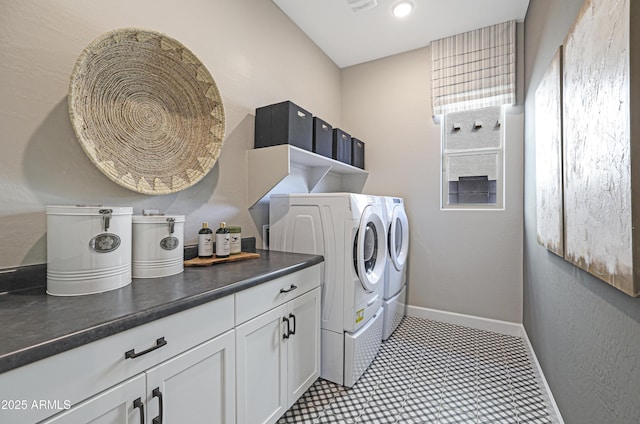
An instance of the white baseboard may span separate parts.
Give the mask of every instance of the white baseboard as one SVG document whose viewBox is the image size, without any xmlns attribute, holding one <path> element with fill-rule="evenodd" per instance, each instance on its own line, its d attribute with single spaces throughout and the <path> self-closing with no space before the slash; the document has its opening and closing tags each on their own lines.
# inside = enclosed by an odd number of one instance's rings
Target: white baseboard
<svg viewBox="0 0 640 424">
<path fill-rule="evenodd" d="M 528 349 L 531 357 L 534 363 L 534 369 L 538 374 L 539 378 L 542 383 L 544 387 L 543 393 L 544 391 L 546 401 L 551 405 L 552 409 L 551 413 L 556 415 L 552 418 L 552 422 L 560 424 L 564 424 L 564 422 L 559 409 L 556 403 L 550 388 L 538 361 L 537 357 L 526 332 L 524 326 L 522 326 L 522 331 L 523 335 L 521 337 L 526 343 Z"/>
<path fill-rule="evenodd" d="M 521 337 L 524 331 L 522 324 L 479 317 L 427 308 L 409 305 L 407 307 L 407 315 L 410 316 L 439 321 L 489 331 L 520 337 Z"/>
<path fill-rule="evenodd" d="M 422 318 L 474 328 L 522 338 L 525 342 L 527 348 L 533 361 L 534 370 L 537 374 L 542 385 L 545 399 L 551 407 L 550 413 L 553 423 L 564 424 L 564 422 L 546 379 L 543 373 L 525 329 L 522 324 L 479 317 L 427 308 L 409 305 L 407 305 L 407 316 Z"/>
</svg>

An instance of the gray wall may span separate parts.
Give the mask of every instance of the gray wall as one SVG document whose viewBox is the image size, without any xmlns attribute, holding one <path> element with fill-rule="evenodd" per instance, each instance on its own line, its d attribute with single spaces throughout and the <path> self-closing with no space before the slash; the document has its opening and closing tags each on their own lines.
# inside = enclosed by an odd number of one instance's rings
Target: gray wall
<svg viewBox="0 0 640 424">
<path fill-rule="evenodd" d="M 243 236 L 256 236 L 261 246 L 261 224 L 267 222 L 265 208 L 247 209 L 247 150 L 253 147 L 254 108 L 288 98 L 337 127 L 342 127 L 365 140 L 367 165 L 370 175 L 365 192 L 405 196 L 412 224 L 411 279 L 415 281 L 409 297 L 413 305 L 516 322 L 522 322 L 522 142 L 509 146 L 507 210 L 498 212 L 440 211 L 440 127 L 431 120 L 430 93 L 430 53 L 428 47 L 342 71 L 269 0 L 202 0 L 74 1 L 0 0 L 0 121 L 2 154 L 0 158 L 0 269 L 46 262 L 46 205 L 83 203 L 133 207 L 136 214 L 146 207 L 186 216 L 185 242 L 194 242 L 201 221 L 220 222 L 243 226 Z M 74 63 L 86 45 L 102 33 L 121 27 L 144 27 L 166 33 L 189 47 L 211 71 L 221 92 L 227 114 L 227 134 L 218 163 L 201 182 L 182 192 L 161 196 L 140 195 L 115 184 L 94 167 L 77 142 L 69 120 L 66 94 Z"/>
<path fill-rule="evenodd" d="M 431 103 L 431 58 L 429 47 L 342 69 L 342 95 L 343 129 L 364 141 L 366 166 L 371 172 L 364 189 L 369 194 L 401 196 L 405 199 L 410 228 L 409 286 L 408 305 L 519 323 L 522 318 L 522 133 L 522 114 L 516 110 L 508 115 L 504 127 L 506 132 L 505 163 L 506 196 L 504 210 L 440 210 L 441 165 L 440 146 L 441 126 L 433 122 Z"/>
<path fill-rule="evenodd" d="M 587 424 L 622 423 L 637 424 L 640 420 L 640 299 L 632 298 L 593 277 L 539 246 L 536 241 L 534 95 L 537 86 L 557 48 L 562 43 L 584 0 L 531 0 L 525 23 L 525 185 L 524 302 L 524 325 L 564 419 L 568 423 Z"/>
<path fill-rule="evenodd" d="M 341 117 L 341 91 L 340 70 L 271 0 L 135 0 L 86 0 L 18 1 L 0 0 L 0 148 L 0 269 L 46 262 L 46 229 L 45 206 L 55 204 L 99 204 L 134 207 L 134 213 L 139 214 L 143 208 L 159 209 L 166 213 L 186 215 L 185 243 L 195 242 L 200 223 L 208 220 L 214 228 L 220 221 L 242 226 L 244 236 L 256 236 L 261 246 L 262 224 L 269 221 L 247 208 L 247 150 L 254 146 L 254 108 L 288 99 L 339 126 Z M 70 122 L 67 103 L 69 80 L 76 59 L 90 42 L 103 33 L 122 27 L 141 27 L 165 33 L 187 46 L 209 69 L 221 93 L 226 113 L 226 136 L 219 160 L 209 174 L 191 188 L 170 195 L 152 196 L 135 193 L 113 183 L 90 162 L 77 141 Z"/>
</svg>

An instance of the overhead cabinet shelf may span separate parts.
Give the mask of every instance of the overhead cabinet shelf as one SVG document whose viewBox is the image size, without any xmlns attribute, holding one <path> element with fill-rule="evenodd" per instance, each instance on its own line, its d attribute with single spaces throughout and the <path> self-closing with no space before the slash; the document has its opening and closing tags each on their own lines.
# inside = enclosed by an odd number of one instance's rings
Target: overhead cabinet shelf
<svg viewBox="0 0 640 424">
<path fill-rule="evenodd" d="M 303 188 L 306 192 L 323 191 L 340 191 L 361 193 L 369 173 L 362 169 L 286 144 L 248 150 L 248 203 L 250 208 L 272 193 L 300 192 Z M 329 189 L 323 189 L 325 184 Z"/>
</svg>

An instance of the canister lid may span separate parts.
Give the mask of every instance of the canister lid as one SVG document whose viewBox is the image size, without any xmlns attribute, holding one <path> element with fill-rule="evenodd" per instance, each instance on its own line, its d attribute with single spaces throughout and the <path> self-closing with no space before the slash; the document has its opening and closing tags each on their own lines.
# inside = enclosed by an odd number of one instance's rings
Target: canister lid
<svg viewBox="0 0 640 424">
<path fill-rule="evenodd" d="M 100 205 L 53 205 L 51 206 L 46 206 L 46 214 L 51 215 L 63 215 L 98 216 L 103 215 L 103 211 L 108 210 L 112 216 L 117 215 L 133 215 L 133 207 L 106 206 Z"/>
<path fill-rule="evenodd" d="M 162 224 L 166 223 L 168 219 L 174 219 L 174 222 L 180 223 L 181 222 L 185 222 L 185 215 L 134 215 L 132 218 L 132 223 L 137 224 Z"/>
<path fill-rule="evenodd" d="M 241 227 L 239 226 L 228 226 L 226 227 L 230 233 L 241 233 Z"/>
</svg>

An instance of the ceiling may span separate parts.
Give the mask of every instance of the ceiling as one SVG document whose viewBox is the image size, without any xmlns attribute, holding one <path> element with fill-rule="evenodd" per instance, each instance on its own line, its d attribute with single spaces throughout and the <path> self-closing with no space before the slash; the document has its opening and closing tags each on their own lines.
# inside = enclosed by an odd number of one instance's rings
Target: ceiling
<svg viewBox="0 0 640 424">
<path fill-rule="evenodd" d="M 529 0 L 412 0 L 415 5 L 413 12 L 405 18 L 397 18 L 392 15 L 391 8 L 399 0 L 377 0 L 377 6 L 370 9 L 357 12 L 353 11 L 346 0 L 272 0 L 275 4 L 331 58 L 338 67 L 342 68 L 392 55 L 426 46 L 434 40 L 514 19 L 522 22 L 526 14 Z"/>
</svg>

